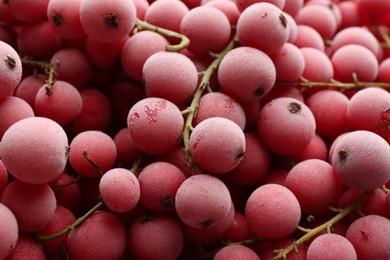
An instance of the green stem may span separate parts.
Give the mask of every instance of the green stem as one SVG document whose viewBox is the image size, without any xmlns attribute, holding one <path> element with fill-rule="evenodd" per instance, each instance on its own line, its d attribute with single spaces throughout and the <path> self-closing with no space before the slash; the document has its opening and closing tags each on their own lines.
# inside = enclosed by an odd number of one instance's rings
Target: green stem
<svg viewBox="0 0 390 260">
<path fill-rule="evenodd" d="M 187 116 L 183 133 L 184 148 L 186 152 L 186 164 L 191 167 L 195 166 L 190 153 L 190 145 L 189 140 L 190 134 L 192 127 L 192 122 L 197 113 L 199 105 L 200 99 L 204 90 L 209 87 L 210 83 L 210 79 L 214 72 L 216 71 L 224 56 L 235 47 L 238 40 L 236 36 L 235 36 L 224 49 L 219 54 L 215 54 L 215 59 L 203 73 L 202 71 L 202 78 L 200 83 L 195 93 L 189 108 L 185 110 Z"/>
<path fill-rule="evenodd" d="M 359 206 L 360 206 L 363 201 L 372 193 L 371 191 L 367 191 L 358 198 L 354 203 L 347 207 L 341 212 L 325 223 L 313 229 L 309 232 L 304 235 L 292 244 L 286 248 L 284 249 L 278 250 L 277 254 L 278 255 L 273 258 L 273 260 L 281 259 L 281 258 L 285 259 L 287 254 L 296 248 L 301 244 L 307 241 L 321 232 L 326 229 L 327 229 L 332 226 L 336 223 L 338 222 L 349 214 Z"/>
<path fill-rule="evenodd" d="M 284 82 L 276 82 L 276 85 L 301 86 L 300 87 L 308 88 L 317 87 L 335 87 L 340 88 L 343 90 L 351 89 L 356 88 L 372 87 L 373 86 L 386 88 L 390 88 L 390 83 L 384 82 L 364 82 L 356 80 L 354 81 L 356 82 L 351 82 L 345 83 L 337 81 L 323 82 L 312 82 L 306 79 L 302 78 L 300 82 L 290 82 L 292 83 Z"/>
<path fill-rule="evenodd" d="M 85 150 L 83 150 L 82 153 L 83 156 L 97 172 L 99 176 L 103 176 L 104 173 L 100 166 L 93 160 L 89 157 L 88 152 Z"/>
<path fill-rule="evenodd" d="M 76 220 L 73 224 L 69 225 L 68 227 L 61 231 L 57 233 L 51 235 L 39 236 L 41 235 L 36 236 L 36 239 L 41 240 L 50 240 L 55 239 L 67 234 L 68 233 L 72 230 L 76 228 L 80 225 L 90 216 L 105 205 L 104 204 L 101 200 L 99 203 L 95 205 L 95 206 L 84 215 Z"/>
<path fill-rule="evenodd" d="M 80 182 L 78 181 L 82 178 L 81 177 L 79 174 L 77 177 L 73 179 L 69 182 L 64 184 L 62 184 L 55 186 L 50 187 L 54 190 L 60 190 L 65 187 L 69 186 L 78 182 Z"/>
<path fill-rule="evenodd" d="M 61 61 L 57 60 L 56 61 L 49 63 L 49 62 L 33 60 L 31 57 L 25 56 L 20 58 L 22 59 L 21 60 L 22 64 L 32 66 L 40 67 L 48 77 L 46 81 L 47 86 L 46 87 L 46 93 L 49 97 L 53 94 L 51 90 L 52 86 L 55 84 L 56 78 L 56 73 L 54 68 L 56 64 L 57 64 Z"/>
<path fill-rule="evenodd" d="M 184 49 L 189 45 L 190 41 L 188 37 L 182 34 L 163 28 L 150 24 L 141 20 L 137 19 L 136 23 L 138 31 L 146 30 L 153 31 L 161 35 L 175 38 L 180 40 L 181 41 L 179 44 L 175 45 L 167 45 L 166 47 L 166 51 L 177 52 Z"/>
</svg>

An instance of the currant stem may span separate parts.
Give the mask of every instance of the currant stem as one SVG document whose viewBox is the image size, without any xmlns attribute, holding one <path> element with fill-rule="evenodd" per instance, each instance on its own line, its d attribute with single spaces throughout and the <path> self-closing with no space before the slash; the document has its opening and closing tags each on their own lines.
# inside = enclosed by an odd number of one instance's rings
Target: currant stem
<svg viewBox="0 0 390 260">
<path fill-rule="evenodd" d="M 40 67 L 48 77 L 46 81 L 47 86 L 46 87 L 46 93 L 49 97 L 53 94 L 51 90 L 52 86 L 55 84 L 56 78 L 56 73 L 54 68 L 56 64 L 57 64 L 61 61 L 57 60 L 56 61 L 49 63 L 49 62 L 34 60 L 31 57 L 25 56 L 21 58 L 22 65 L 23 64 L 31 66 Z"/>
<path fill-rule="evenodd" d="M 294 82 L 290 83 L 284 82 L 276 82 L 276 85 L 298 86 L 305 87 L 305 88 L 320 87 L 335 87 L 340 88 L 343 90 L 351 89 L 356 88 L 372 87 L 373 86 L 386 88 L 390 88 L 390 83 L 384 82 L 364 82 L 356 80 L 354 81 L 356 82 L 351 82 L 345 83 L 333 80 L 329 82 L 313 82 L 303 78 L 302 77 L 300 82 Z"/>
<path fill-rule="evenodd" d="M 95 205 L 95 206 L 84 215 L 79 218 L 72 224 L 63 230 L 57 233 L 51 235 L 41 236 L 40 235 L 36 236 L 36 239 L 41 240 L 50 240 L 55 239 L 67 234 L 68 233 L 72 230 L 76 228 L 80 225 L 90 216 L 105 205 L 104 204 L 101 200 L 99 203 Z"/>
<path fill-rule="evenodd" d="M 385 45 L 385 47 L 390 48 L 390 37 L 386 31 L 379 25 L 374 25 L 375 29 L 381 36 L 384 41 Z"/>
<path fill-rule="evenodd" d="M 188 37 L 182 34 L 163 28 L 150 24 L 141 20 L 137 19 L 136 22 L 137 29 L 140 31 L 145 30 L 153 31 L 161 35 L 175 38 L 181 40 L 180 44 L 174 45 L 167 45 L 166 47 L 166 51 L 175 52 L 177 52 L 184 49 L 189 45 L 190 41 Z"/>
<path fill-rule="evenodd" d="M 278 254 L 272 259 L 274 260 L 281 259 L 281 258 L 285 259 L 287 254 L 291 251 L 298 247 L 298 246 L 316 235 L 322 231 L 326 229 L 329 230 L 329 228 L 333 226 L 336 223 L 345 217 L 354 210 L 359 207 L 364 200 L 373 192 L 369 191 L 366 191 L 368 192 L 363 193 L 354 203 L 347 207 L 342 211 L 331 219 L 325 223 L 313 229 L 309 232 L 304 235 L 288 247 L 284 249 L 280 250 L 278 250 Z"/>
<path fill-rule="evenodd" d="M 216 58 L 214 60 L 205 71 L 202 72 L 202 78 L 200 83 L 197 88 L 189 108 L 185 110 L 187 115 L 187 116 L 183 133 L 183 137 L 184 147 L 186 154 L 186 164 L 191 167 L 194 166 L 194 163 L 191 156 L 190 151 L 189 137 L 192 129 L 192 124 L 193 120 L 197 113 L 199 105 L 200 99 L 204 90 L 209 88 L 210 83 L 210 79 L 214 72 L 216 71 L 224 56 L 235 47 L 238 40 L 237 36 L 235 36 L 224 49 L 218 54 L 214 54 Z"/>
<path fill-rule="evenodd" d="M 88 152 L 85 150 L 83 150 L 82 153 L 83 156 L 91 165 L 97 172 L 100 175 L 98 176 L 103 176 L 104 173 L 100 166 L 93 160 L 89 157 Z"/>
<path fill-rule="evenodd" d="M 78 175 L 78 176 L 71 180 L 70 182 L 63 184 L 55 186 L 52 186 L 51 189 L 54 190 L 60 190 L 65 187 L 69 186 L 76 183 L 81 179 L 81 175 Z"/>
</svg>

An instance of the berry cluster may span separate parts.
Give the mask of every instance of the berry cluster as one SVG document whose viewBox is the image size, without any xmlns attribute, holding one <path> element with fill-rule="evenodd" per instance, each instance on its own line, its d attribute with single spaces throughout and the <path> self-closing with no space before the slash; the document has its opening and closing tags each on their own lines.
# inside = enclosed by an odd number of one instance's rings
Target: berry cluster
<svg viewBox="0 0 390 260">
<path fill-rule="evenodd" d="M 225 259 L 299 259 L 303 260 L 364 259 L 390 259 L 390 33 L 390 1 L 384 0 L 69 0 L 8 0 L 0 3 L 0 260 L 23 259 L 166 260 Z"/>
</svg>

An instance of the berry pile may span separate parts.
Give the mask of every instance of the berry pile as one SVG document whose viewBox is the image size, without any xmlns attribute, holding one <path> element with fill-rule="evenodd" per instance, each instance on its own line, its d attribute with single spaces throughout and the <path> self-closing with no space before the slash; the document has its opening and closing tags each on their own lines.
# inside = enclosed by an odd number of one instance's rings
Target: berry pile
<svg viewBox="0 0 390 260">
<path fill-rule="evenodd" d="M 0 259 L 143 260 L 251 259 L 352 260 L 390 259 L 390 1 L 386 0 L 19 0 L 7 0 L 0 4 Z"/>
</svg>

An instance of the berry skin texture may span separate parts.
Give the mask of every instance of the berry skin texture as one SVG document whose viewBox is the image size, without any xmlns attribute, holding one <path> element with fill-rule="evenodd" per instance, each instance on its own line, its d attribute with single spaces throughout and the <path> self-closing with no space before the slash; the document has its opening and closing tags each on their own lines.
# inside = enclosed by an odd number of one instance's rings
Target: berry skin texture
<svg viewBox="0 0 390 260">
<path fill-rule="evenodd" d="M 241 102 L 248 103 L 256 101 L 269 92 L 275 83 L 276 75 L 275 65 L 267 54 L 255 48 L 249 47 L 238 47 L 229 52 L 222 60 L 218 70 L 218 79 L 222 91 Z"/>
<path fill-rule="evenodd" d="M 120 259 L 124 252 L 126 247 L 126 232 L 124 227 L 120 220 L 114 215 L 108 212 L 102 211 L 96 211 L 93 215 L 88 218 L 81 226 L 73 230 L 69 233 L 66 248 L 71 259 L 88 259 L 105 260 L 109 259 L 116 260 Z"/>
<path fill-rule="evenodd" d="M 6 130 L 12 125 L 18 121 L 22 119 L 34 116 L 34 112 L 31 106 L 24 100 L 15 96 L 8 96 L 0 99 L 0 139 L 2 138 Z"/>
<path fill-rule="evenodd" d="M 372 190 L 380 187 L 386 183 L 390 178 L 390 146 L 384 139 L 375 133 L 363 130 L 351 132 L 340 137 L 335 146 L 332 156 L 332 164 L 338 177 L 339 177 L 342 183 L 351 188 L 366 190 Z"/>
<path fill-rule="evenodd" d="M 223 12 L 215 8 L 207 6 L 200 6 L 190 10 L 182 19 L 180 27 L 180 33 L 185 35 L 189 38 L 190 42 L 189 46 L 187 48 L 191 53 L 197 56 L 208 56 L 210 51 L 218 53 L 226 46 L 229 41 L 231 33 L 230 24 L 229 20 Z"/>
<path fill-rule="evenodd" d="M 22 66 L 21 61 L 18 54 L 14 48 L 4 41 L 0 41 L 0 97 L 10 96 L 16 88 L 19 83 L 20 83 L 22 75 Z"/>
<path fill-rule="evenodd" d="M 321 216 L 328 212 L 328 206 L 336 206 L 337 203 L 343 192 L 343 185 L 336 175 L 332 166 L 328 163 L 322 160 L 316 159 L 309 159 L 295 165 L 288 174 L 286 180 L 286 187 L 294 193 L 298 200 L 303 214 L 310 215 Z"/>
<path fill-rule="evenodd" d="M 85 156 L 82 154 L 86 152 L 88 157 L 98 165 L 101 169 L 103 173 L 111 169 L 115 162 L 117 153 L 115 144 L 113 140 L 110 136 L 105 133 L 98 131 L 91 130 L 89 131 L 85 131 L 75 136 L 70 145 L 69 160 L 70 164 L 75 171 L 79 174 L 86 177 L 94 178 L 99 176 L 99 174 L 95 168 L 85 157 Z"/>
<path fill-rule="evenodd" d="M 190 136 L 190 152 L 195 163 L 201 168 L 207 171 L 215 173 L 225 173 L 235 168 L 241 161 L 245 153 L 246 148 L 245 135 L 239 126 L 231 120 L 220 117 L 211 117 L 199 123 L 193 130 Z"/>
<path fill-rule="evenodd" d="M 48 85 L 46 84 L 38 90 L 35 99 L 35 107 L 36 115 L 42 117 L 48 118 L 53 120 L 62 126 L 66 125 L 79 116 L 82 110 L 82 98 L 78 90 L 72 85 L 65 81 L 58 80 L 51 86 L 49 96 L 47 89 Z"/>
<path fill-rule="evenodd" d="M 237 35 L 240 42 L 243 46 L 247 46 L 259 49 L 268 54 L 275 52 L 281 48 L 287 41 L 289 32 L 287 20 L 282 11 L 275 5 L 265 2 L 259 2 L 261 3 L 256 3 L 250 6 L 243 11 L 240 16 L 237 23 Z"/>
<path fill-rule="evenodd" d="M 222 181 L 215 177 L 207 174 L 197 174 L 199 175 L 194 175 L 186 179 L 179 188 L 175 197 L 175 204 L 177 213 L 180 219 L 186 224 L 191 227 L 200 229 L 201 228 L 205 229 L 216 225 L 225 219 L 228 214 L 231 207 L 232 203 L 229 191 L 225 184 Z"/>
<path fill-rule="evenodd" d="M 301 209 L 298 201 L 294 194 L 290 190 L 283 186 L 276 184 L 265 184 L 253 191 L 249 197 L 245 209 L 245 215 L 253 233 L 257 236 L 267 239 L 274 240 L 287 237 L 294 232 L 301 218 Z"/>
<path fill-rule="evenodd" d="M 260 260 L 260 259 L 254 251 L 248 247 L 241 245 L 228 245 L 219 250 L 215 256 L 214 256 L 213 260 L 228 260 L 232 259 L 251 260 Z"/>
<path fill-rule="evenodd" d="M 344 237 L 340 235 L 334 234 L 323 234 L 312 241 L 308 249 L 307 254 L 307 260 L 326 260 L 341 259 L 356 260 L 357 258 L 356 252 L 353 246 L 349 240 Z"/>
<path fill-rule="evenodd" d="M 43 252 L 41 244 L 29 236 L 25 234 L 21 233 L 18 238 L 18 240 L 14 249 L 10 255 L 6 258 L 7 260 L 26 259 L 45 260 L 45 253 Z"/>
<path fill-rule="evenodd" d="M 182 54 L 174 52 L 157 52 L 149 57 L 145 62 L 142 72 L 145 91 L 148 97 L 156 97 L 163 98 L 170 101 L 180 107 L 188 102 L 197 88 L 198 78 L 197 70 L 193 62 L 186 56 Z"/>
<path fill-rule="evenodd" d="M 308 145 L 315 134 L 316 125 L 314 117 L 309 108 L 303 103 L 293 98 L 283 97 L 273 100 L 265 105 L 260 112 L 260 113 L 257 123 L 257 131 L 262 141 L 274 152 L 284 155 L 293 155 Z"/>
<path fill-rule="evenodd" d="M 18 237 L 18 226 L 17 221 L 14 215 L 10 209 L 6 206 L 4 204 L 0 203 L 0 219 L 2 220 L 0 223 L 0 259 L 3 259 L 9 255 L 12 251 L 16 245 Z"/>
<path fill-rule="evenodd" d="M 0 156 L 7 169 L 15 178 L 28 183 L 39 184 L 48 182 L 60 176 L 65 168 L 67 162 L 68 146 L 68 141 L 66 133 L 60 125 L 53 120 L 41 117 L 30 117 L 21 120 L 15 123 L 5 132 L 1 141 L 0 150 Z"/>
<path fill-rule="evenodd" d="M 82 0 L 80 6 L 80 18 L 81 24 L 86 33 L 90 38 L 99 42 L 114 42 L 119 40 L 129 34 L 134 27 L 136 20 L 136 9 L 133 1 L 121 0 L 117 0 L 113 1 L 109 0 L 98 1 L 90 0 Z"/>
<path fill-rule="evenodd" d="M 65 81 L 70 84 L 79 89 L 83 87 L 91 80 L 92 76 L 92 68 L 91 64 L 88 59 L 86 54 L 80 50 L 75 48 L 63 48 L 56 52 L 51 58 L 50 62 L 54 64 L 54 69 L 56 73 L 56 79 L 59 80 Z"/>
<path fill-rule="evenodd" d="M 338 49 L 333 55 L 331 59 L 332 64 L 334 69 L 334 78 L 339 81 L 344 82 L 354 82 L 353 73 L 356 73 L 356 76 L 359 81 L 372 82 L 377 78 L 379 70 L 379 66 L 378 61 L 375 55 L 367 48 L 357 44 L 348 44 Z"/>
<path fill-rule="evenodd" d="M 384 217 L 376 215 L 367 215 L 369 216 L 362 217 L 358 219 L 351 224 L 348 229 L 345 237 L 351 242 L 355 249 L 357 254 L 358 259 L 390 259 L 390 239 L 389 235 L 390 229 L 390 220 Z"/>
<path fill-rule="evenodd" d="M 122 66 L 125 72 L 131 77 L 136 80 L 141 81 L 143 76 L 142 71 L 144 65 L 147 59 L 155 53 L 160 51 L 164 51 L 166 47 L 169 43 L 164 37 L 154 32 L 148 31 L 142 31 L 133 35 L 126 40 L 121 51 L 121 58 Z"/>
<path fill-rule="evenodd" d="M 390 93 L 386 90 L 380 88 L 374 87 L 370 87 L 361 90 L 352 96 L 347 108 L 346 114 L 349 122 L 352 128 L 356 130 L 365 130 L 370 131 L 377 132 L 382 129 L 386 129 L 390 122 Z"/>
<path fill-rule="evenodd" d="M 285 43 L 281 48 L 270 56 L 275 66 L 276 72 L 276 79 L 279 81 L 290 82 L 294 82 L 298 80 L 302 73 L 305 67 L 305 63 L 302 52 L 294 45 L 290 43 Z"/>
<path fill-rule="evenodd" d="M 133 255 L 138 259 L 158 260 L 162 259 L 171 260 L 177 259 L 183 248 L 184 239 L 182 230 L 178 222 L 174 218 L 169 215 L 164 214 L 141 215 L 134 221 L 128 232 L 128 248 Z"/>
<path fill-rule="evenodd" d="M 77 39 L 87 35 L 82 27 L 80 20 L 80 5 L 82 0 L 69 0 L 65 1 L 59 0 L 50 0 L 47 9 L 47 17 L 50 23 L 54 29 L 62 38 L 69 39 Z"/>
<path fill-rule="evenodd" d="M 115 212 L 125 212 L 130 210 L 135 207 L 139 200 L 140 196 L 140 187 L 139 182 L 135 175 L 127 169 L 119 168 L 113 168 L 104 174 L 100 180 L 99 186 L 99 190 L 105 205 Z"/>
<path fill-rule="evenodd" d="M 219 92 L 210 92 L 202 96 L 199 102 L 199 108 L 193 121 L 194 126 L 195 126 L 205 119 L 212 117 L 223 117 L 231 120 L 240 126 L 241 129 L 245 130 L 246 120 L 245 113 L 242 107 L 236 100 L 229 96 L 223 93 Z"/>
<path fill-rule="evenodd" d="M 11 210 L 17 219 L 18 225 L 20 231 L 31 232 L 39 231 L 41 229 L 50 222 L 54 215 L 56 207 L 56 200 L 53 190 L 46 184 L 30 184 L 15 180 L 7 186 L 2 195 L 0 203 L 1 202 Z"/>
<path fill-rule="evenodd" d="M 51 235 L 61 231 L 68 227 L 69 225 L 73 224 L 75 220 L 75 216 L 66 208 L 61 206 L 57 206 L 54 216 L 48 224 L 38 232 L 38 235 L 43 236 L 47 235 Z M 44 240 L 40 241 L 44 249 L 47 256 L 53 257 L 57 256 L 57 257 L 61 255 L 61 251 L 62 245 L 67 241 L 68 233 L 58 238 L 50 240 Z"/>
<path fill-rule="evenodd" d="M 350 124 L 347 117 L 347 109 L 350 103 L 348 98 L 342 93 L 338 91 L 334 90 L 322 90 L 315 93 L 306 99 L 306 104 L 310 109 L 312 111 L 316 121 L 316 131 L 319 135 L 328 137 L 335 138 L 341 134 L 348 131 L 350 128 Z"/>
<path fill-rule="evenodd" d="M 178 189 L 186 178 L 183 172 L 177 167 L 172 164 L 165 162 L 155 162 L 146 166 L 140 173 L 138 177 L 141 193 L 140 202 L 148 208 L 154 211 L 167 212 L 171 212 L 175 210 L 175 197 Z"/>
<path fill-rule="evenodd" d="M 184 125 L 184 120 L 178 107 L 168 100 L 160 98 L 145 98 L 133 105 L 129 112 L 127 120 L 129 130 L 134 142 L 138 147 L 142 151 L 149 154 L 164 154 L 174 147 L 175 147 L 182 133 Z"/>
</svg>

